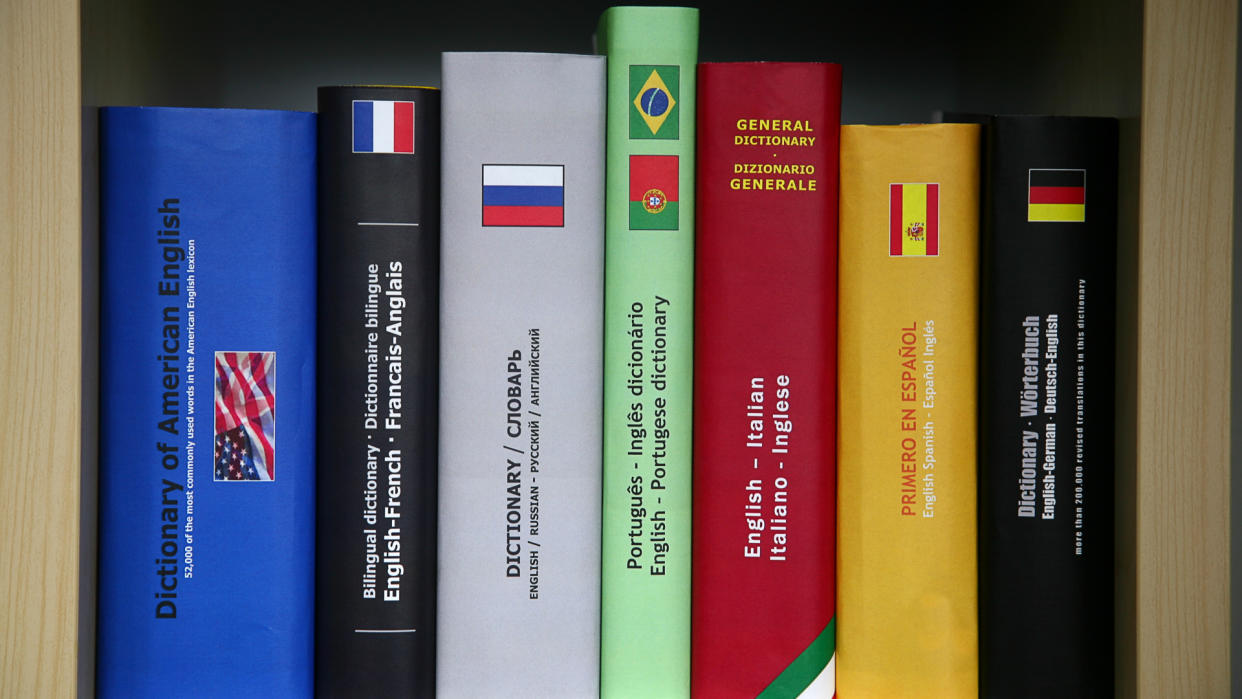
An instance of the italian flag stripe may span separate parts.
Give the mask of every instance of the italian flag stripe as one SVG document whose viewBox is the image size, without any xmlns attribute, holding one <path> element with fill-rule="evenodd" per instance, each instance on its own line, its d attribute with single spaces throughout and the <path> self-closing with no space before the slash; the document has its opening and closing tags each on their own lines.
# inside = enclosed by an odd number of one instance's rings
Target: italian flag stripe
<svg viewBox="0 0 1242 699">
<path fill-rule="evenodd" d="M 816 681 L 826 669 L 831 672 L 835 653 L 835 617 L 825 627 L 806 649 L 799 654 L 758 696 L 759 699 L 791 699 L 798 696 L 813 683 L 819 685 L 824 683 Z M 827 687 L 834 687 L 836 678 L 828 678 Z M 833 696 L 833 692 L 829 692 L 826 696 Z"/>
</svg>

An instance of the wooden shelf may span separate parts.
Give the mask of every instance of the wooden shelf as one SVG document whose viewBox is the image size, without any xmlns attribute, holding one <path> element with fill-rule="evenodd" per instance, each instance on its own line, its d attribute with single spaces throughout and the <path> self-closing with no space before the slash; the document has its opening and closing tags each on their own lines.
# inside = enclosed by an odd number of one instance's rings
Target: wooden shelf
<svg viewBox="0 0 1242 699">
<path fill-rule="evenodd" d="M 1230 466 L 1229 429 L 1233 182 L 1237 8 L 1234 2 L 1151 0 L 1147 3 L 1144 41 L 1136 331 L 1138 353 L 1134 384 L 1136 477 L 1133 515 L 1135 579 L 1134 630 L 1123 637 L 1135 641 L 1134 672 L 1127 676 L 1124 695 L 1163 697 L 1224 697 L 1230 694 L 1229 503 Z"/>
<path fill-rule="evenodd" d="M 78 4 L 69 1 L 7 0 L 0 4 L 0 70 L 4 74 L 0 98 L 0 238 L 0 390 L 9 399 L 0 402 L 0 697 L 72 697 L 78 685 L 80 551 L 82 319 L 81 302 L 82 202 L 78 25 Z"/>
<path fill-rule="evenodd" d="M 934 108 L 968 111 L 1112 114 L 1123 118 L 1122 205 L 1118 347 L 1118 697 L 1227 696 L 1230 688 L 1229 511 L 1230 322 L 1237 0 L 970 1 L 943 8 L 902 0 L 881 9 L 861 1 L 836 5 L 827 19 L 812 2 L 704 8 L 701 45 L 702 60 L 833 60 L 845 64 L 845 121 L 889 122 L 927 119 Z M 500 49 L 586 52 L 602 2 L 488 3 L 468 9 L 374 0 L 348 4 L 319 0 L 258 5 L 242 16 L 214 2 L 153 5 L 136 0 L 0 0 L 0 372 L 0 591 L 0 697 L 93 695 L 94 641 L 97 248 L 93 105 L 117 103 L 312 108 L 319 83 L 438 82 L 439 51 Z"/>
</svg>

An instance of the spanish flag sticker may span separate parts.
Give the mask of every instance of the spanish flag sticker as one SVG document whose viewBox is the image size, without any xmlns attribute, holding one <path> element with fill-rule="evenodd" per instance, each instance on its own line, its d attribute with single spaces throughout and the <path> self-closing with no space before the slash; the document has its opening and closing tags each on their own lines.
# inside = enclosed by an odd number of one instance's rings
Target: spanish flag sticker
<svg viewBox="0 0 1242 699">
<path fill-rule="evenodd" d="M 1085 222 L 1085 169 L 1029 169 L 1028 174 L 1028 222 Z"/>
<path fill-rule="evenodd" d="M 890 256 L 938 256 L 939 201 L 939 183 L 892 183 L 890 187 Z"/>
</svg>

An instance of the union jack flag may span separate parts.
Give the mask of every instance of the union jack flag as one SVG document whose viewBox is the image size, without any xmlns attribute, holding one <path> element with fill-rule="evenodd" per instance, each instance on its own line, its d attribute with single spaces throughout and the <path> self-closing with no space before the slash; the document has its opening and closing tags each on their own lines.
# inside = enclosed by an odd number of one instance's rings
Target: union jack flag
<svg viewBox="0 0 1242 699">
<path fill-rule="evenodd" d="M 274 395 L 275 389 L 274 352 L 215 352 L 215 417 L 214 480 L 274 480 Z"/>
</svg>

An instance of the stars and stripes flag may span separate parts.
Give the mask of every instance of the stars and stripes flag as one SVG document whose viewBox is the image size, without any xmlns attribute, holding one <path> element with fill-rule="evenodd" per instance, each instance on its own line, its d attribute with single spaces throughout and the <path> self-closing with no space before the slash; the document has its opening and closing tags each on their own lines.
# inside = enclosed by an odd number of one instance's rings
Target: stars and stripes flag
<svg viewBox="0 0 1242 699">
<path fill-rule="evenodd" d="M 274 480 L 274 395 L 275 389 L 274 352 L 215 352 L 215 417 L 214 480 Z"/>
</svg>

